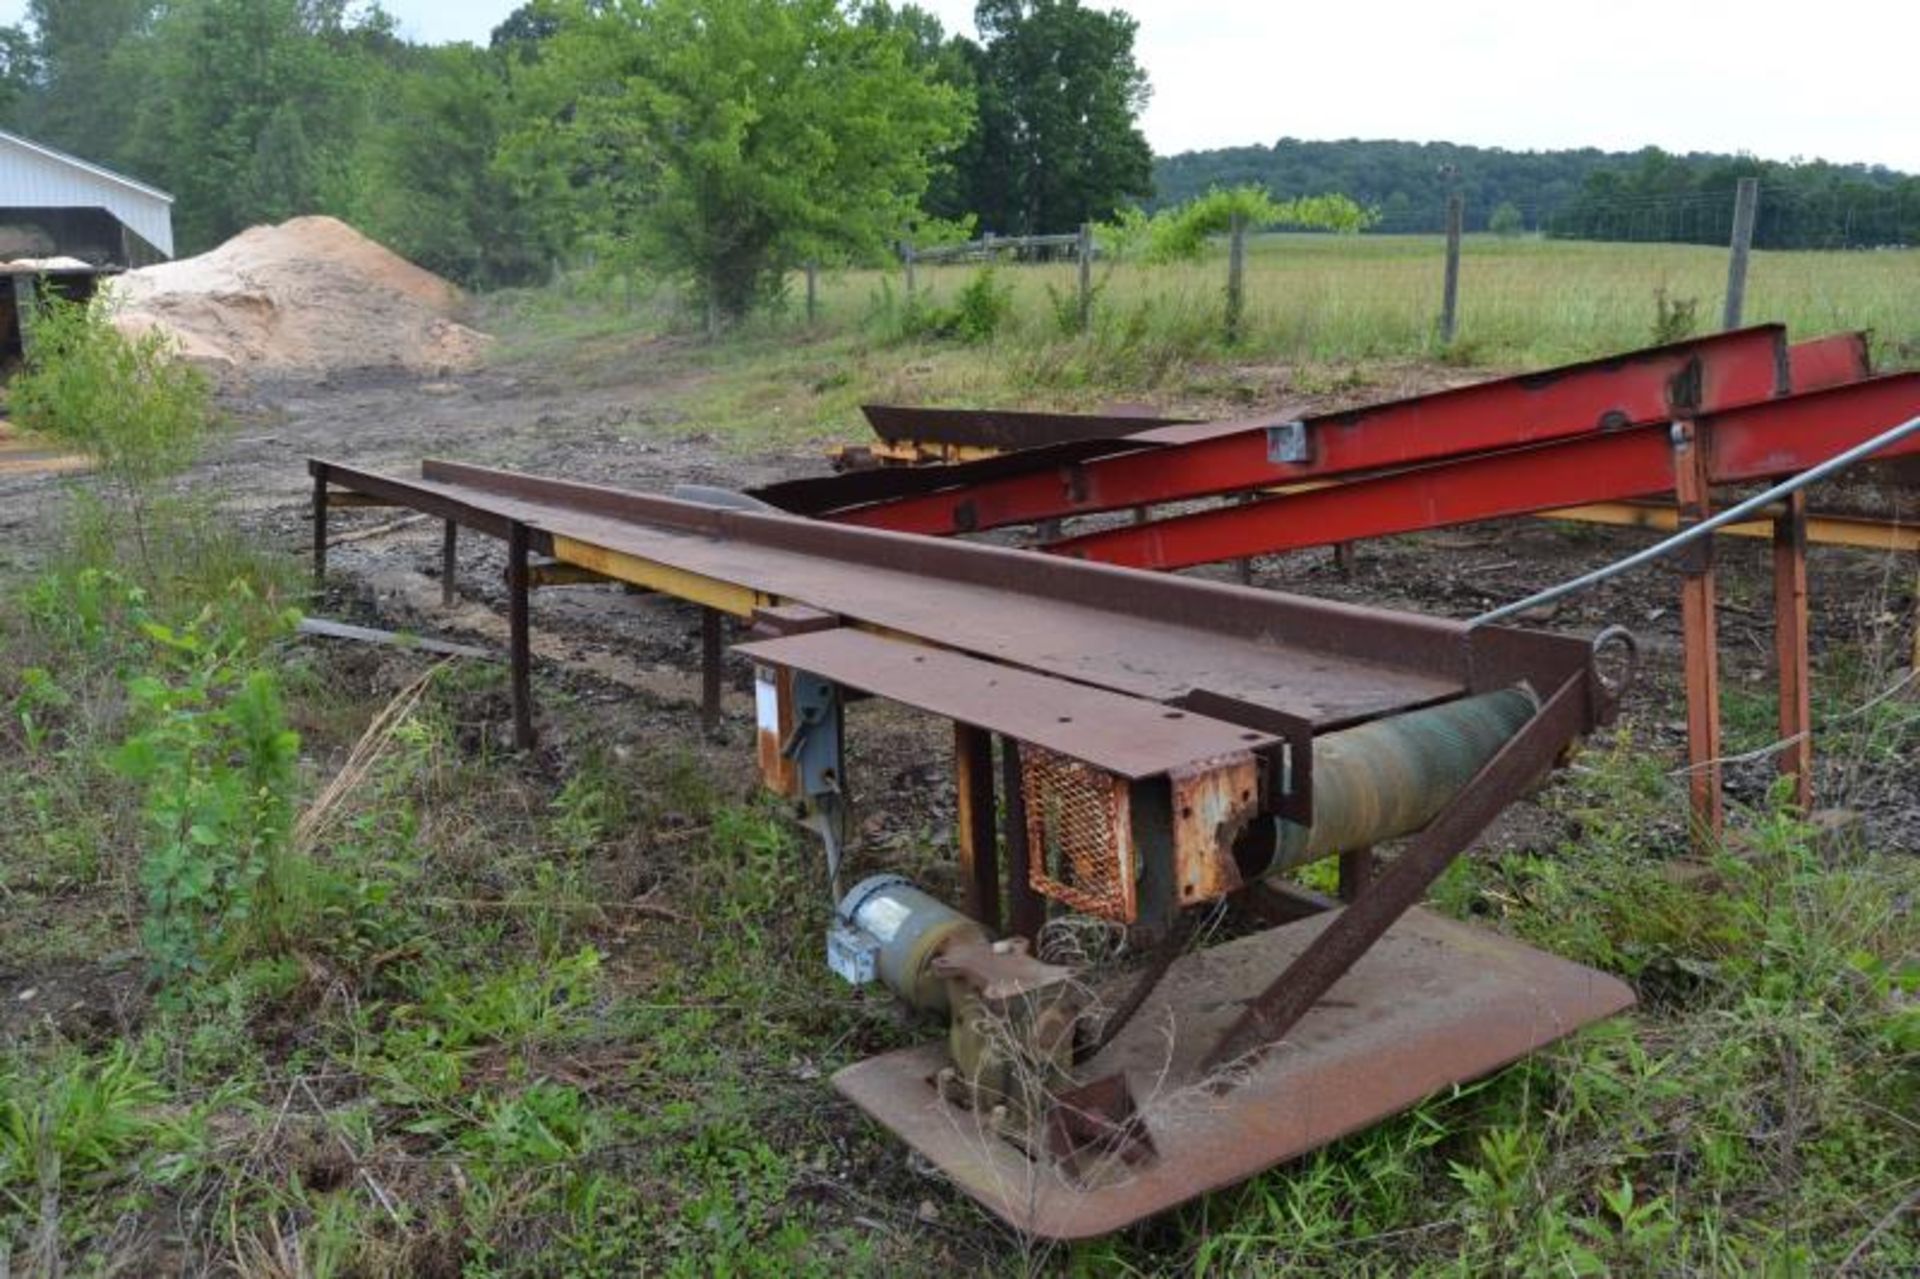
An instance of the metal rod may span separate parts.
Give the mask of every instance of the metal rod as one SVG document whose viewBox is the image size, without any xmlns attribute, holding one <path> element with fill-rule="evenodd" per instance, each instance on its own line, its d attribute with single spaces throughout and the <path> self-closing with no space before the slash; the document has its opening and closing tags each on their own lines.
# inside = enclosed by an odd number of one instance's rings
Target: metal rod
<svg viewBox="0 0 1920 1279">
<path fill-rule="evenodd" d="M 1716 596 L 1717 586 L 1710 539 L 1695 542 L 1682 562 L 1682 622 L 1689 761 L 1690 836 L 1697 852 L 1705 854 L 1724 831 L 1724 816 Z M 1710 477 L 1702 441 L 1696 423 L 1676 423 L 1671 446 L 1675 490 L 1680 518 L 1691 525 L 1710 516 Z"/>
<path fill-rule="evenodd" d="M 531 750 L 535 743 L 530 681 L 529 530 L 525 524 L 515 520 L 509 527 L 507 580 L 509 600 L 510 682 L 515 748 L 521 751 Z"/>
<path fill-rule="evenodd" d="M 327 566 L 328 519 L 329 493 L 329 470 L 323 465 L 316 464 L 312 468 L 313 489 L 312 504 L 312 568 L 315 591 L 323 590 Z"/>
<path fill-rule="evenodd" d="M 1791 743 L 1777 758 L 1781 774 L 1793 778 L 1795 806 L 1804 814 L 1812 810 L 1812 755 L 1807 578 L 1808 516 L 1804 492 L 1790 498 L 1786 512 L 1773 522 L 1773 553 L 1776 661 L 1778 684 L 1778 723 L 1780 738 Z"/>
<path fill-rule="evenodd" d="M 956 720 L 954 727 L 958 854 L 966 913 L 996 933 L 1000 930 L 1000 903 L 998 837 L 995 827 L 995 790 L 991 733 Z"/>
<path fill-rule="evenodd" d="M 1001 747 L 1004 801 L 1002 808 L 1003 828 L 1006 851 L 1007 891 L 1007 929 L 1009 934 L 1035 941 L 1045 920 L 1045 904 L 1032 887 L 1031 849 L 1029 844 L 1020 747 L 1016 739 L 1001 736 Z"/>
<path fill-rule="evenodd" d="M 458 524 L 450 519 L 444 521 L 442 553 L 442 602 L 444 608 L 452 608 L 456 601 Z"/>
<path fill-rule="evenodd" d="M 1488 625 L 1581 592 L 1610 579 L 1663 558 L 1726 525 L 1741 522 L 1766 507 L 1920 431 L 1920 417 L 1915 417 L 1737 504 L 1658 543 L 1607 566 L 1476 617 L 1468 623 L 1469 627 Z"/>
<path fill-rule="evenodd" d="M 721 613 L 716 609 L 704 606 L 701 611 L 702 669 L 702 729 L 709 737 L 717 732 L 722 712 L 722 677 L 723 643 Z"/>
</svg>

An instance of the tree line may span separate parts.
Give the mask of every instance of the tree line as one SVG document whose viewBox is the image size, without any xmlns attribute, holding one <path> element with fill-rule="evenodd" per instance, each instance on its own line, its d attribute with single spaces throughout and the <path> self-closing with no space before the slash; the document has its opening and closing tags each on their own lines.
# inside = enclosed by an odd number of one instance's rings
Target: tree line
<svg viewBox="0 0 1920 1279">
<path fill-rule="evenodd" d="M 424 265 L 474 287 L 533 282 L 570 256 L 681 277 L 717 317 L 744 313 L 801 260 L 873 260 L 898 238 L 977 230 L 1019 235 L 1106 217 L 1151 191 L 1151 153 L 1136 124 L 1149 87 L 1133 56 L 1134 20 L 1067 0 L 980 0 L 977 40 L 946 32 L 930 13 L 881 0 L 531 0 L 495 29 L 486 47 L 409 43 L 386 12 L 336 0 L 30 0 L 24 24 L 0 29 L 0 125 L 165 188 L 175 195 L 176 240 L 183 254 L 202 251 L 250 225 L 314 211 L 337 215 Z"/>
<path fill-rule="evenodd" d="M 1734 189 L 1740 177 L 1759 177 L 1763 190 L 1755 242 L 1766 248 L 1816 248 L 1920 243 L 1920 179 L 1880 166 L 1774 161 L 1706 153 L 1672 154 L 1653 147 L 1630 153 L 1580 149 L 1527 152 L 1444 143 L 1389 141 L 1312 141 L 1284 138 L 1273 144 L 1188 152 L 1155 163 L 1153 205 L 1180 205 L 1214 188 L 1257 185 L 1280 197 L 1320 191 L 1340 191 L 1377 214 L 1369 229 L 1381 233 L 1439 233 L 1450 194 L 1461 194 L 1468 231 L 1534 231 L 1571 238 L 1649 240 L 1726 244 L 1730 232 Z"/>
</svg>

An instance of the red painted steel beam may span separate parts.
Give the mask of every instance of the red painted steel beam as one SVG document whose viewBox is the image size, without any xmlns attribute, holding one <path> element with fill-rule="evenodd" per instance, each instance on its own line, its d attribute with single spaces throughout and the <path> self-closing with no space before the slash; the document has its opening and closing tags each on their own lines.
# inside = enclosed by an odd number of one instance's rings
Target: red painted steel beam
<svg viewBox="0 0 1920 1279">
<path fill-rule="evenodd" d="M 1591 502 L 1619 500 L 1669 492 L 1674 486 L 1668 426 L 1662 424 L 1487 453 L 1141 525 L 1126 526 L 1053 543 L 1048 551 L 1130 567 L 1169 569 L 1534 512 Z M 1738 408 L 1698 420 L 1712 482 L 1720 485 L 1793 475 L 1920 413 L 1920 374 L 1902 374 L 1860 381 Z M 1920 456 L 1920 438 L 1912 438 L 1887 450 L 1883 457 Z"/>
<path fill-rule="evenodd" d="M 943 535 L 1262 488 L 1310 478 L 1371 471 L 1570 436 L 1586 435 L 1759 401 L 1784 392 L 1788 367 L 1783 327 L 1763 326 L 1305 420 L 1306 461 L 1278 461 L 1270 454 L 1269 429 L 1290 425 L 1277 419 L 1250 419 L 1191 431 L 1190 440 L 835 513 L 836 522 L 926 534 Z"/>
<path fill-rule="evenodd" d="M 1867 335 L 1861 331 L 1831 335 L 1794 344 L 1789 349 L 1790 386 L 1793 392 L 1802 393 L 1845 384 L 1869 377 L 1872 372 Z"/>
</svg>

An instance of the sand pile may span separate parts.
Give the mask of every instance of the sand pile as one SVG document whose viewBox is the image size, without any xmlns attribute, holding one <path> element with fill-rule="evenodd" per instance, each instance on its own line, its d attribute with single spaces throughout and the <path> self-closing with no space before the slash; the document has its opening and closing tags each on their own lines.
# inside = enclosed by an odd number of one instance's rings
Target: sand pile
<svg viewBox="0 0 1920 1279">
<path fill-rule="evenodd" d="M 183 354 L 224 376 L 263 372 L 320 374 L 391 367 L 438 375 L 476 365 L 489 338 L 451 319 L 462 298 L 456 286 L 402 258 L 333 217 L 306 216 L 272 226 L 253 227 L 204 255 L 127 272 L 115 281 L 119 325 L 132 332 L 161 328 L 176 339 Z"/>
</svg>

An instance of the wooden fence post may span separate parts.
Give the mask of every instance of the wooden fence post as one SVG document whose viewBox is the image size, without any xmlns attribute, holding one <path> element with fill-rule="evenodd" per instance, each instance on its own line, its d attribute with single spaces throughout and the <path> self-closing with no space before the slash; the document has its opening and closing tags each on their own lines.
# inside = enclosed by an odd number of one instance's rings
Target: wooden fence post
<svg viewBox="0 0 1920 1279">
<path fill-rule="evenodd" d="M 1446 241 L 1446 255 L 1440 335 L 1441 346 L 1451 346 L 1456 336 L 1461 245 L 1463 232 L 1463 197 L 1456 193 L 1449 196 L 1447 208 Z"/>
<path fill-rule="evenodd" d="M 814 326 L 817 316 L 817 262 L 810 260 L 805 264 L 806 310 L 806 319 L 809 327 Z"/>
<path fill-rule="evenodd" d="M 1240 341 L 1244 311 L 1245 220 L 1242 214 L 1234 213 L 1230 225 L 1229 279 L 1227 289 L 1226 338 L 1229 345 Z"/>
<path fill-rule="evenodd" d="M 1738 180 L 1730 250 L 1729 271 L 1723 316 L 1723 328 L 1732 329 L 1741 327 L 1750 254 L 1757 213 L 1758 192 L 1758 177 L 1746 177 Z"/>
<path fill-rule="evenodd" d="M 911 303 L 915 294 L 915 252 L 913 244 L 909 241 L 903 245 L 903 256 L 905 275 L 905 285 L 907 300 Z"/>
<path fill-rule="evenodd" d="M 1078 254 L 1079 323 L 1082 334 L 1090 332 L 1092 317 L 1092 260 L 1094 243 L 1092 222 L 1082 222 L 1079 231 Z"/>
</svg>

